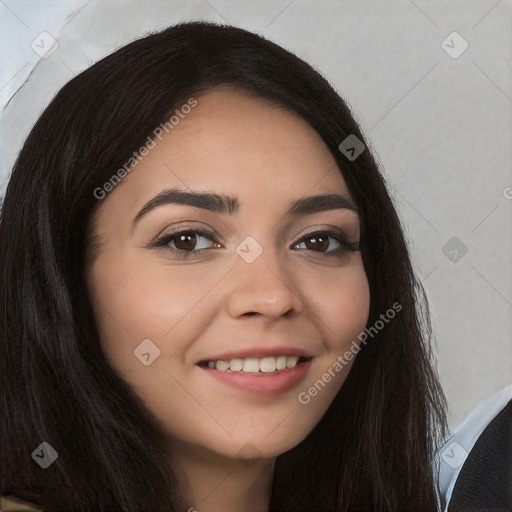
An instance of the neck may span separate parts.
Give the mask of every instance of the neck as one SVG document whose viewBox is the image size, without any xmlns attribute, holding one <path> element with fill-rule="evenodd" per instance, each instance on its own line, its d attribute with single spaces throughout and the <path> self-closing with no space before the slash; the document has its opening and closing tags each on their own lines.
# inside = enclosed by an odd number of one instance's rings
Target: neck
<svg viewBox="0 0 512 512">
<path fill-rule="evenodd" d="M 185 504 L 189 512 L 262 512 L 268 512 L 272 486 L 273 472 L 275 459 L 261 459 L 243 460 L 224 457 L 213 453 L 205 454 L 203 450 L 199 453 L 185 449 L 174 453 L 174 459 L 177 465 L 180 483 Z"/>
</svg>

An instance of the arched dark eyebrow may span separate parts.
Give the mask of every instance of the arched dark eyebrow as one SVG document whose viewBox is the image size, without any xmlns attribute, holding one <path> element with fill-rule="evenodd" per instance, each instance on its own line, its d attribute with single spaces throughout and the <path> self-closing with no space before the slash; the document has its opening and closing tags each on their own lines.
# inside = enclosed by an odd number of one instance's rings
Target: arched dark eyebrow
<svg viewBox="0 0 512 512">
<path fill-rule="evenodd" d="M 190 191 L 176 188 L 164 190 L 152 199 L 146 203 L 136 216 L 133 223 L 135 225 L 144 216 L 149 212 L 158 207 L 170 204 L 182 204 L 223 214 L 228 214 L 232 215 L 238 212 L 240 207 L 240 203 L 237 197 L 209 192 Z M 348 209 L 358 213 L 358 209 L 352 199 L 347 196 L 336 194 L 325 194 L 319 195 L 304 197 L 293 202 L 290 206 L 287 213 L 289 215 L 303 215 L 312 214 L 323 211 L 337 209 Z"/>
</svg>

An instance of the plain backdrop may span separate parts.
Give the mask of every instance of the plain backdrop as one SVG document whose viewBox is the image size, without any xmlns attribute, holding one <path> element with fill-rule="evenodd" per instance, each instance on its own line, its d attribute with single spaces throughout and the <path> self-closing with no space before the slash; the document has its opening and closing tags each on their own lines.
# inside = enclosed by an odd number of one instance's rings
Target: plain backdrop
<svg viewBox="0 0 512 512">
<path fill-rule="evenodd" d="M 326 76 L 340 94 L 348 101 L 382 168 L 406 230 L 414 263 L 430 300 L 440 377 L 449 401 L 451 428 L 457 427 L 469 412 L 512 380 L 512 222 L 512 139 L 512 4 L 510 0 L 436 1 L 414 0 L 291 0 L 175 0 L 132 1 L 128 0 L 0 0 L 2 56 L 0 81 L 1 127 L 0 193 L 3 197 L 10 170 L 28 132 L 49 101 L 67 81 L 105 55 L 152 30 L 157 30 L 182 21 L 205 20 L 236 25 L 262 34 L 305 59 Z"/>
</svg>

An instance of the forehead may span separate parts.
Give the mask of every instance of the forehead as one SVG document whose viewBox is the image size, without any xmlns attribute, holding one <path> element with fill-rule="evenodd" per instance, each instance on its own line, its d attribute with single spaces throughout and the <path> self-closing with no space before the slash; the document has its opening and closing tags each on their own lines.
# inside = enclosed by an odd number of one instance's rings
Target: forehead
<svg viewBox="0 0 512 512">
<path fill-rule="evenodd" d="M 332 192 L 348 194 L 348 190 L 332 155 L 320 136 L 305 120 L 295 113 L 239 90 L 219 89 L 196 97 L 197 105 L 186 114 L 181 116 L 170 132 L 159 140 L 154 138 L 155 144 L 107 199 L 107 203 L 122 200 L 125 206 L 137 208 L 166 188 L 178 187 L 199 190 L 210 190 L 238 195 L 243 204 L 253 201 L 261 203 L 262 195 L 277 203 L 285 196 L 290 198 L 303 196 L 309 193 L 325 193 Z"/>
<path fill-rule="evenodd" d="M 198 104 L 192 112 L 183 119 L 175 132 L 175 142 L 181 145 L 179 153 L 175 157 L 193 161 L 197 158 L 202 159 L 211 154 L 216 156 L 208 165 L 215 168 L 217 158 L 223 167 L 226 162 L 233 163 L 229 166 L 234 172 L 238 170 L 255 171 L 259 174 L 271 173 L 275 179 L 281 173 L 293 173 L 296 177 L 309 169 L 313 171 L 320 167 L 331 166 L 335 163 L 328 149 L 317 132 L 302 118 L 296 113 L 274 104 L 265 99 L 254 97 L 245 92 L 236 90 L 215 90 L 197 98 Z"/>
</svg>

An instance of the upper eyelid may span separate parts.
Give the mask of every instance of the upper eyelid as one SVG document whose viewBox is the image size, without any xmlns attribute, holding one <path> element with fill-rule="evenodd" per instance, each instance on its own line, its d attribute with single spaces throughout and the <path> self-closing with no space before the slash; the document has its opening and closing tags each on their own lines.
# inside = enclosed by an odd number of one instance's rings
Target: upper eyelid
<svg viewBox="0 0 512 512">
<path fill-rule="evenodd" d="M 169 231 L 163 230 L 162 234 L 156 237 L 154 242 L 158 242 L 170 237 L 171 238 L 183 233 L 193 233 L 208 239 L 215 243 L 222 243 L 216 233 L 216 232 L 209 229 L 188 227 L 184 227 L 182 228 L 176 228 Z M 348 241 L 348 237 L 344 230 L 338 227 L 329 226 L 327 227 L 317 227 L 309 229 L 307 232 L 301 234 L 297 240 L 292 244 L 296 245 L 301 242 L 307 237 L 318 233 L 329 232 L 329 236 L 336 234 L 341 238 Z M 201 249 L 198 251 L 206 250 L 208 249 Z"/>
<path fill-rule="evenodd" d="M 350 224 L 356 223 L 356 224 L 360 225 L 361 221 L 359 213 L 355 210 L 349 209 L 334 209 L 332 210 L 325 210 L 299 216 L 288 222 L 282 227 L 283 230 L 287 230 L 295 224 L 301 223 L 304 221 L 311 220 L 314 224 L 317 217 L 317 223 L 322 224 L 322 216 L 325 220 L 330 216 L 330 224 L 342 222 L 346 222 Z M 189 219 L 184 218 L 180 220 L 178 218 L 175 222 L 160 229 L 157 235 L 164 232 L 173 225 L 177 225 L 180 223 L 197 223 L 208 226 L 206 229 L 216 231 L 216 230 L 200 219 L 189 218 Z M 227 225 L 221 220 L 221 223 L 233 234 L 235 230 L 234 226 Z M 275 229 L 276 225 L 275 223 L 269 231 Z M 219 220 L 218 215 L 215 220 Z M 337 227 L 337 229 L 342 229 L 344 228 Z M 196 229 L 195 227 L 190 229 Z M 179 227 L 175 229 L 180 229 Z"/>
</svg>

